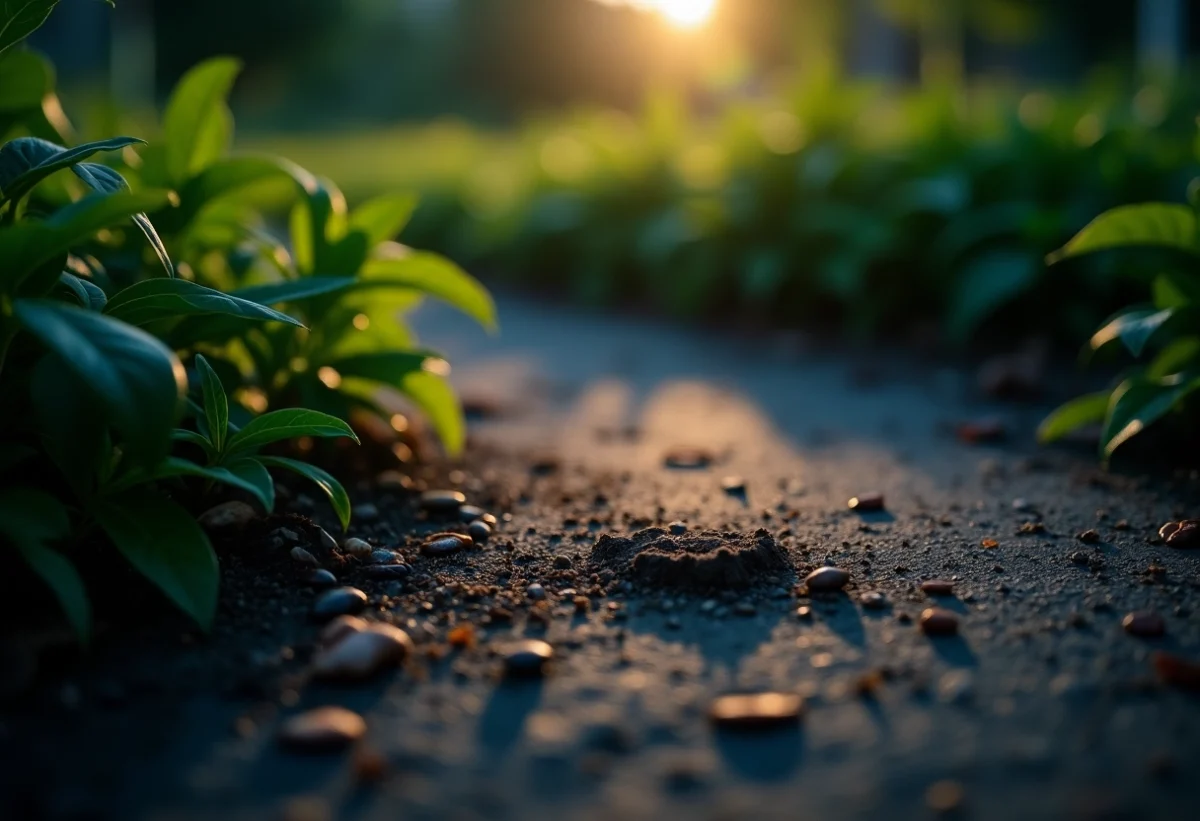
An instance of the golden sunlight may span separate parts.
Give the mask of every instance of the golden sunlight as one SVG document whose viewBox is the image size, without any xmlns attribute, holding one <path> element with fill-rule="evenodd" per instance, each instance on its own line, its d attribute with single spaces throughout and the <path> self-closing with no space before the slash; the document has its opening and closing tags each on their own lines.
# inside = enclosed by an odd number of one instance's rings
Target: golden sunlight
<svg viewBox="0 0 1200 821">
<path fill-rule="evenodd" d="M 685 29 L 696 28 L 708 21 L 716 10 L 718 0 L 599 0 L 612 5 L 623 5 L 657 14 L 674 26 Z"/>
</svg>

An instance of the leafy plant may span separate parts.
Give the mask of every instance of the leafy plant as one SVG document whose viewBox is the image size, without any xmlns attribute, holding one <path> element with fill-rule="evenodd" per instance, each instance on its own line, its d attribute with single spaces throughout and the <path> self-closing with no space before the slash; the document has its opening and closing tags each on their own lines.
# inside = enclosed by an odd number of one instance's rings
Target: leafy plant
<svg viewBox="0 0 1200 821">
<path fill-rule="evenodd" d="M 1088 341 L 1089 353 L 1118 346 L 1137 361 L 1112 390 L 1090 394 L 1068 402 L 1051 414 L 1038 429 L 1042 442 L 1053 441 L 1084 425 L 1102 423 L 1101 454 L 1107 461 L 1120 446 L 1159 420 L 1187 407 L 1186 399 L 1200 388 L 1200 282 L 1197 278 L 1197 259 L 1200 254 L 1200 227 L 1194 205 L 1151 203 L 1116 208 L 1100 215 L 1050 259 L 1054 262 L 1100 251 L 1119 249 L 1162 249 L 1174 258 L 1174 265 L 1153 279 L 1153 302 L 1129 307 L 1109 319 Z"/>
</svg>

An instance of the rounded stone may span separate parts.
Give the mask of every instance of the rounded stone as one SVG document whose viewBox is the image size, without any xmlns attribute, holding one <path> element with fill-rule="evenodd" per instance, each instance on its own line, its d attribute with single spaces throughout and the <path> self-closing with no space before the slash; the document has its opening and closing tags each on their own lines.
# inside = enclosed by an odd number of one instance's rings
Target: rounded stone
<svg viewBox="0 0 1200 821">
<path fill-rule="evenodd" d="M 883 494 L 877 493 L 869 493 L 852 497 L 848 502 L 849 509 L 859 512 L 870 512 L 883 510 L 885 506 Z"/>
<path fill-rule="evenodd" d="M 317 567 L 319 563 L 315 556 L 306 549 L 296 546 L 290 551 L 290 555 L 293 560 L 299 563 Z"/>
<path fill-rule="evenodd" d="M 470 548 L 473 544 L 473 539 L 469 536 L 453 533 L 441 533 L 430 537 L 421 547 L 421 552 L 430 556 L 443 556 L 452 554 L 462 549 Z"/>
<path fill-rule="evenodd" d="M 318 644 L 326 648 L 335 643 L 351 633 L 361 632 L 369 627 L 370 623 L 356 616 L 344 615 L 333 619 L 322 628 L 318 636 Z"/>
<path fill-rule="evenodd" d="M 367 602 L 367 595 L 362 591 L 353 587 L 340 587 L 328 591 L 319 596 L 313 606 L 312 612 L 314 617 L 320 619 L 327 619 L 342 615 L 354 614 L 360 612 L 365 606 Z"/>
<path fill-rule="evenodd" d="M 920 626 L 924 633 L 931 636 L 949 636 L 957 634 L 959 622 L 958 616 L 952 611 L 941 608 L 927 608 L 922 613 L 920 619 Z"/>
<path fill-rule="evenodd" d="M 537 677 L 544 674 L 546 665 L 553 657 L 553 647 L 545 641 L 535 640 L 527 640 L 512 646 L 504 656 L 505 673 L 511 677 Z"/>
<path fill-rule="evenodd" d="M 714 700 L 709 709 L 710 720 L 718 727 L 733 730 L 766 730 L 794 725 L 800 721 L 804 707 L 804 700 L 798 695 L 789 693 L 768 692 L 764 693 L 723 695 Z"/>
<path fill-rule="evenodd" d="M 384 549 L 374 549 L 369 556 L 369 562 L 374 565 L 387 565 L 396 563 L 400 558 L 398 554 L 393 551 Z"/>
<path fill-rule="evenodd" d="M 422 493 L 419 499 L 419 506 L 424 510 L 431 513 L 448 514 L 457 513 L 466 502 L 466 498 L 464 494 L 458 491 L 448 490 L 431 490 Z"/>
<path fill-rule="evenodd" d="M 930 596 L 951 596 L 954 592 L 954 582 L 947 580 L 940 580 L 936 579 L 923 581 L 920 587 L 922 592 Z"/>
<path fill-rule="evenodd" d="M 546 592 L 543 586 L 537 583 L 530 583 L 526 589 L 526 594 L 529 599 L 536 601 L 540 601 L 546 599 Z"/>
<path fill-rule="evenodd" d="M 827 592 L 841 590 L 850 580 L 849 572 L 841 568 L 826 566 L 814 570 L 806 577 L 805 582 L 808 590 L 815 592 Z"/>
<path fill-rule="evenodd" d="M 328 588 L 337 585 L 337 578 L 333 573 L 325 569 L 316 569 L 309 574 L 306 580 L 309 585 L 316 588 Z"/>
<path fill-rule="evenodd" d="M 1162 637 L 1166 631 L 1165 620 L 1158 614 L 1151 611 L 1135 611 L 1126 615 L 1122 621 L 1122 628 L 1131 635 L 1144 638 Z"/>
<path fill-rule="evenodd" d="M 860 595 L 860 602 L 864 609 L 875 610 L 881 610 L 887 607 L 888 601 L 885 595 L 876 591 L 871 591 Z"/>
<path fill-rule="evenodd" d="M 230 501 L 218 505 L 202 513 L 198 518 L 199 525 L 207 530 L 240 529 L 257 517 L 257 513 L 249 504 L 239 501 Z"/>
<path fill-rule="evenodd" d="M 682 535 L 688 532 L 688 525 L 681 521 L 674 521 L 669 524 L 668 527 L 669 532 L 673 535 Z"/>
<path fill-rule="evenodd" d="M 286 747 L 303 751 L 335 751 L 349 746 L 361 738 L 366 732 L 366 722 L 358 714 L 340 707 L 322 707 L 291 717 L 281 725 L 278 736 L 279 742 Z"/>
<path fill-rule="evenodd" d="M 362 569 L 362 574 L 368 578 L 386 580 L 400 580 L 405 579 L 411 575 L 412 570 L 409 565 L 400 563 L 401 564 L 377 565 L 370 565 Z"/>
<path fill-rule="evenodd" d="M 735 495 L 744 494 L 746 490 L 746 482 L 744 478 L 740 476 L 733 475 L 724 477 L 721 482 L 721 486 L 724 492 L 731 495 Z"/>
<path fill-rule="evenodd" d="M 344 551 L 355 558 L 362 559 L 369 557 L 374 550 L 373 546 L 364 540 L 356 537 L 352 537 L 345 540 L 342 545 Z"/>
<path fill-rule="evenodd" d="M 473 521 L 468 527 L 468 533 L 474 542 L 481 544 L 486 543 L 492 534 L 492 528 L 482 521 Z"/>
<path fill-rule="evenodd" d="M 463 522 L 470 523 L 487 515 L 487 513 L 483 508 L 473 505 L 464 504 L 459 508 L 458 513 L 459 517 Z"/>
<path fill-rule="evenodd" d="M 359 680 L 371 677 L 386 668 L 398 666 L 412 651 L 412 641 L 405 632 L 391 625 L 377 623 L 368 625 L 365 629 L 347 632 L 325 649 L 318 653 L 313 660 L 313 673 L 319 680 Z"/>
<path fill-rule="evenodd" d="M 1165 543 L 1171 547 L 1181 549 L 1200 547 L 1200 520 L 1182 520 L 1177 523 L 1175 528 L 1164 537 Z"/>
<path fill-rule="evenodd" d="M 664 454 L 664 465 L 669 468 L 682 469 L 703 469 L 709 467 L 716 459 L 711 452 L 702 448 L 692 447 L 676 447 Z"/>
</svg>

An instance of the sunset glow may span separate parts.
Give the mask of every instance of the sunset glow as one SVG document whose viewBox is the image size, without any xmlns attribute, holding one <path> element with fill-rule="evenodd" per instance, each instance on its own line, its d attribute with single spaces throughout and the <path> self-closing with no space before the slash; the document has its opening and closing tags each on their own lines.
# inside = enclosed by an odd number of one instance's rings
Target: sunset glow
<svg viewBox="0 0 1200 821">
<path fill-rule="evenodd" d="M 623 5 L 655 13 L 674 26 L 684 29 L 696 28 L 702 25 L 711 18 L 716 8 L 718 0 L 600 0 L 611 5 Z"/>
</svg>

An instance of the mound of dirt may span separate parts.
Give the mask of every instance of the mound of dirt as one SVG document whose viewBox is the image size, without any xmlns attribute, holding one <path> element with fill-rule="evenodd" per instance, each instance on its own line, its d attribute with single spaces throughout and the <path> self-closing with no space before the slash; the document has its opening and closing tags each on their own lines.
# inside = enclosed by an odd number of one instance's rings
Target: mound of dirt
<svg viewBox="0 0 1200 821">
<path fill-rule="evenodd" d="M 617 576 L 652 585 L 699 589 L 734 587 L 742 588 L 778 581 L 777 577 L 792 570 L 788 556 L 767 530 L 759 529 L 752 534 L 710 531 L 672 535 L 662 528 L 647 528 L 627 538 L 604 534 L 597 542 L 590 553 L 590 564 L 597 572 L 610 571 Z"/>
</svg>

